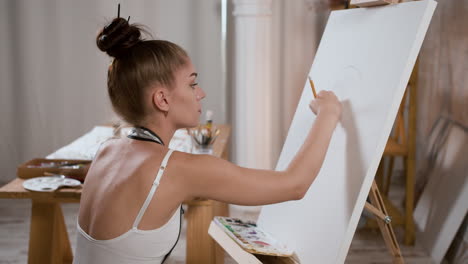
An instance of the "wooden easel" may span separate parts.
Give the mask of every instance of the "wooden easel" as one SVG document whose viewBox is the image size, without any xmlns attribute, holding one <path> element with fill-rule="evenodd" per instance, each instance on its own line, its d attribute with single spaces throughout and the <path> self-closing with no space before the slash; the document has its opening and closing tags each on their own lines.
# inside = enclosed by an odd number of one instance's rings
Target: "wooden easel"
<svg viewBox="0 0 468 264">
<path fill-rule="evenodd" d="M 371 189 L 369 195 L 370 203 L 366 201 L 365 209 L 373 214 L 377 217 L 377 222 L 380 230 L 384 239 L 385 243 L 393 258 L 393 263 L 404 263 L 403 257 L 398 243 L 391 224 L 391 218 L 388 214 L 382 197 L 378 188 L 376 181 L 374 180 L 372 184 Z M 393 4 L 401 2 L 400 0 L 350 0 L 348 5 L 345 6 L 349 8 L 349 5 L 353 5 L 359 7 L 367 7 L 378 6 L 382 5 Z"/>
<path fill-rule="evenodd" d="M 373 214 L 378 218 L 377 222 L 380 230 L 384 239 L 385 243 L 393 258 L 393 263 L 404 263 L 400 248 L 395 235 L 393 229 L 391 225 L 391 218 L 388 214 L 384 204 L 384 202 L 376 183 L 374 179 L 371 188 L 369 195 L 370 203 L 366 201 L 365 209 Z M 369 7 L 390 4 L 401 2 L 398 0 L 351 0 L 348 4 L 360 7 Z"/>
<path fill-rule="evenodd" d="M 376 181 L 382 192 L 383 199 L 389 214 L 393 219 L 393 226 L 400 226 L 404 227 L 404 244 L 411 245 L 414 243 L 415 229 L 413 217 L 414 201 L 415 157 L 416 133 L 416 116 L 417 100 L 416 96 L 418 81 L 418 71 L 419 59 L 417 59 L 397 115 L 395 122 L 393 134 L 389 138 L 386 145 L 381 162 L 376 174 Z M 401 158 L 403 162 L 403 171 L 406 179 L 405 184 L 405 204 L 403 212 L 399 209 L 389 200 L 388 195 L 391 183 L 394 161 L 397 158 Z M 374 228 L 378 227 L 376 221 L 368 221 L 365 227 Z M 384 173 L 384 157 L 389 158 L 388 167 Z M 405 111 L 409 120 L 405 123 Z"/>
<path fill-rule="evenodd" d="M 391 4 L 395 4 L 401 2 L 401 0 L 350 0 L 350 1 L 348 0 L 349 4 L 358 7 L 369 7 L 385 5 Z"/>
</svg>

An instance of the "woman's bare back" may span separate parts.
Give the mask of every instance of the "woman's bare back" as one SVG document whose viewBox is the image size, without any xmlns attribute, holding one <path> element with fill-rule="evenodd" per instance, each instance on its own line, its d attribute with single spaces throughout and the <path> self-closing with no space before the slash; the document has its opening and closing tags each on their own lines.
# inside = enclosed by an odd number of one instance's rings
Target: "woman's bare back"
<svg viewBox="0 0 468 264">
<path fill-rule="evenodd" d="M 131 229 L 133 223 L 149 192 L 158 171 L 160 165 L 168 149 L 155 143 L 123 138 L 119 139 L 111 139 L 102 146 L 95 159 L 89 171 L 85 182 L 80 205 L 79 220 L 80 227 L 94 239 L 103 240 L 111 239 L 119 236 Z M 178 190 L 176 181 L 171 180 L 171 160 L 170 158 L 159 185 L 138 227 L 143 230 L 152 230 L 163 226 L 171 217 L 183 201 L 181 194 Z"/>
</svg>

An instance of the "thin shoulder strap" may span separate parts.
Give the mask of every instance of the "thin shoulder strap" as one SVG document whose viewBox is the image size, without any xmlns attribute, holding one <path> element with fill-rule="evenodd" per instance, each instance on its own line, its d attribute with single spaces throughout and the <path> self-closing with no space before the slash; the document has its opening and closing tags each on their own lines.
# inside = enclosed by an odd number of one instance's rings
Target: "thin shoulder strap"
<svg viewBox="0 0 468 264">
<path fill-rule="evenodd" d="M 135 220 L 133 226 L 133 228 L 137 228 L 148 206 L 151 201 L 154 194 L 166 167 L 169 158 L 174 150 L 170 149 L 169 150 L 166 154 L 160 166 L 155 180 L 153 183 L 149 193 Z"/>
</svg>

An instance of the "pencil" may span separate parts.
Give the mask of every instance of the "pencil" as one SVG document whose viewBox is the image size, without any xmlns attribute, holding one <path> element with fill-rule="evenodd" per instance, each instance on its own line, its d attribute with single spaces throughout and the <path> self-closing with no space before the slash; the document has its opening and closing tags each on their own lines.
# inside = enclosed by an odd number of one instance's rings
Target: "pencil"
<svg viewBox="0 0 468 264">
<path fill-rule="evenodd" d="M 315 89 L 314 84 L 311 78 L 309 76 L 308 79 L 309 77 L 310 86 L 311 86 L 314 97 L 315 99 L 317 96 Z"/>
</svg>

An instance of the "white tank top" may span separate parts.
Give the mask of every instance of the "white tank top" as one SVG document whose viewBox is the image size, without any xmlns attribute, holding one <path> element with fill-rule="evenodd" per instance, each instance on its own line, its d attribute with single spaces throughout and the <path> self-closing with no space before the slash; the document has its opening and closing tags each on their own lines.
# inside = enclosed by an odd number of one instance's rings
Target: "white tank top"
<svg viewBox="0 0 468 264">
<path fill-rule="evenodd" d="M 147 197 L 134 222 L 132 228 L 123 234 L 115 238 L 107 240 L 96 240 L 82 230 L 77 222 L 78 235 L 77 236 L 77 245 L 73 264 L 90 264 L 97 263 L 101 264 L 146 263 L 162 263 L 176 244 L 180 234 L 180 229 L 182 214 L 182 208 L 180 207 L 167 223 L 161 227 L 153 230 L 140 230 L 137 228 L 158 186 L 167 164 L 169 158 L 174 150 L 169 150 L 162 162 L 155 180 Z"/>
</svg>

